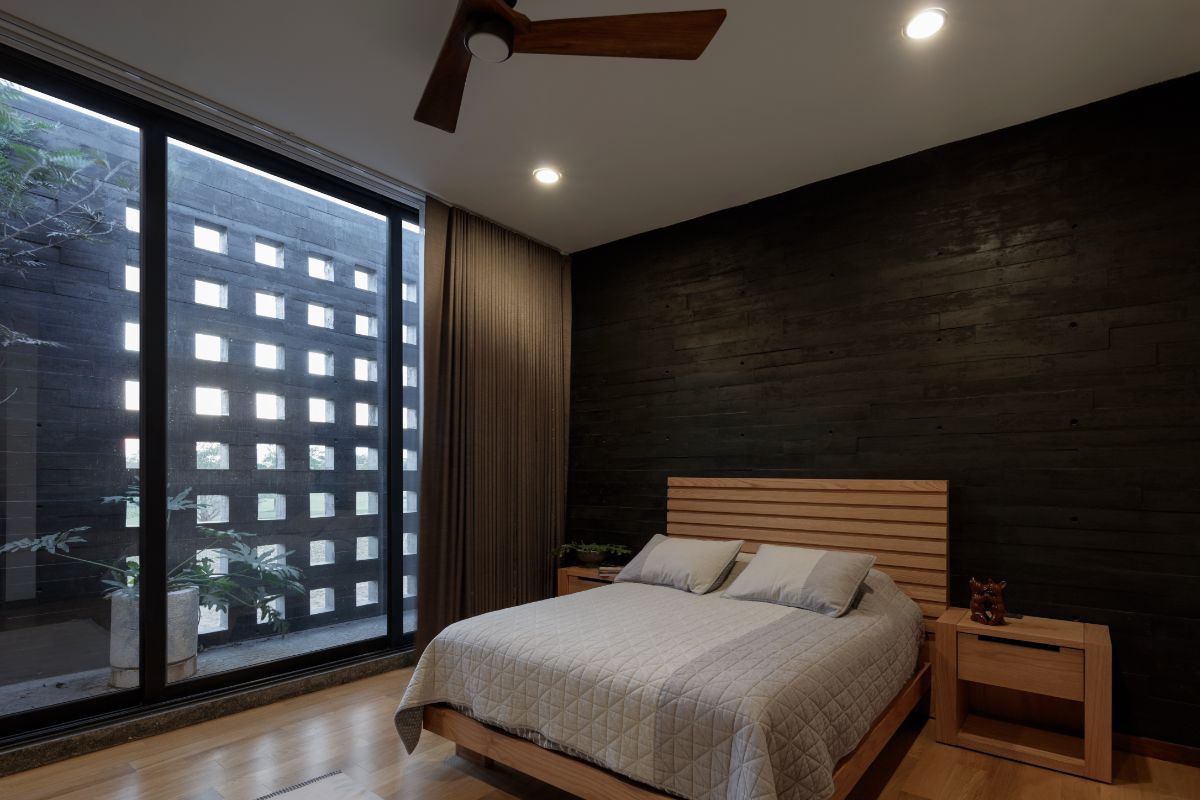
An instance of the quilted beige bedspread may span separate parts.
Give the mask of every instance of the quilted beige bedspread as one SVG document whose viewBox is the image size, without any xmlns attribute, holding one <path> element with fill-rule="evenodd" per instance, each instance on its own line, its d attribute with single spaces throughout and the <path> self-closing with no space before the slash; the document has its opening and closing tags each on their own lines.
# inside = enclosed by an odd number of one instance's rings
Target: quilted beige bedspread
<svg viewBox="0 0 1200 800">
<path fill-rule="evenodd" d="M 410 753 L 419 740 L 423 705 L 446 702 L 476 719 L 682 797 L 721 800 L 794 800 L 829 797 L 833 789 L 832 770 L 839 759 L 853 750 L 873 722 L 914 672 L 923 631 L 920 609 L 884 575 L 872 569 L 857 607 L 841 619 L 760 602 L 725 599 L 718 591 L 701 597 L 668 587 L 622 583 L 478 616 L 449 626 L 430 645 L 419 662 L 396 715 L 396 726 Z"/>
</svg>

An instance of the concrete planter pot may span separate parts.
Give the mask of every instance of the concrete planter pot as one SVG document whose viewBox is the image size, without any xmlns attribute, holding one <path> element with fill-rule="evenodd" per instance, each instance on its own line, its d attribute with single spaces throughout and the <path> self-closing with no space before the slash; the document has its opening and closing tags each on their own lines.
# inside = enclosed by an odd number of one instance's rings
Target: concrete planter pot
<svg viewBox="0 0 1200 800">
<path fill-rule="evenodd" d="M 111 605 L 110 649 L 111 685 L 117 688 L 136 688 L 140 683 L 139 664 L 139 596 L 137 592 L 119 591 L 110 595 Z M 193 586 L 169 592 L 167 599 L 168 632 L 167 653 L 167 681 L 172 682 L 193 676 L 197 669 L 196 662 L 199 613 L 199 589 Z"/>
<path fill-rule="evenodd" d="M 601 565 L 605 558 L 605 554 L 600 552 L 592 551 L 577 551 L 575 554 L 580 564 L 586 567 L 592 567 Z"/>
</svg>

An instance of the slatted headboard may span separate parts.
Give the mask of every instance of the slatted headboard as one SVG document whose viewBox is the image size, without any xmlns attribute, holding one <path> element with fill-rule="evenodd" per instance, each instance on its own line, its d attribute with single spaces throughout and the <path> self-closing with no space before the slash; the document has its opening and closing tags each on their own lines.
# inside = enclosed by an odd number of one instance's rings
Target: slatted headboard
<svg viewBox="0 0 1200 800">
<path fill-rule="evenodd" d="M 701 538 L 745 539 L 744 552 L 755 552 L 762 543 L 790 544 L 869 553 L 877 556 L 876 567 L 889 575 L 922 609 L 928 629 L 947 607 L 947 481 L 938 480 L 789 479 L 785 478 L 668 478 L 668 535 Z"/>
</svg>

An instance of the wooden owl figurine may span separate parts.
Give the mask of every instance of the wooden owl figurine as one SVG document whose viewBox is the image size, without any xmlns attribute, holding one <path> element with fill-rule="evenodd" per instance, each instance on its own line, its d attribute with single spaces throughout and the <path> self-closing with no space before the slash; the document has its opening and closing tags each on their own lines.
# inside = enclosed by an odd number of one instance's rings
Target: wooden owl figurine
<svg viewBox="0 0 1200 800">
<path fill-rule="evenodd" d="M 970 609 L 972 622 L 988 625 L 1005 625 L 1005 615 L 1006 611 L 1003 597 L 1003 591 L 1007 585 L 1007 581 L 996 581 L 990 578 L 984 582 L 971 577 L 969 584 L 971 592 Z"/>
</svg>

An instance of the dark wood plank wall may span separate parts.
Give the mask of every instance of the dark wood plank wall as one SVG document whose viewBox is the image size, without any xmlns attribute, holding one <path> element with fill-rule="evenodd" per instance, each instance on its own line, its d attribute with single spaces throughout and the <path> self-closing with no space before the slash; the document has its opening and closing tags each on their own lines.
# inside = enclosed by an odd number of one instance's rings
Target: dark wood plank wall
<svg viewBox="0 0 1200 800">
<path fill-rule="evenodd" d="M 1200 500 L 1200 74 L 804 187 L 789 193 L 586 251 L 574 256 L 574 341 L 568 538 L 639 544 L 664 527 L 667 476 L 747 476 L 943 478 L 950 480 L 951 600 L 965 605 L 968 576 L 1007 578 L 1011 610 L 1109 624 L 1114 639 L 1116 726 L 1129 733 L 1200 746 Z"/>
</svg>

